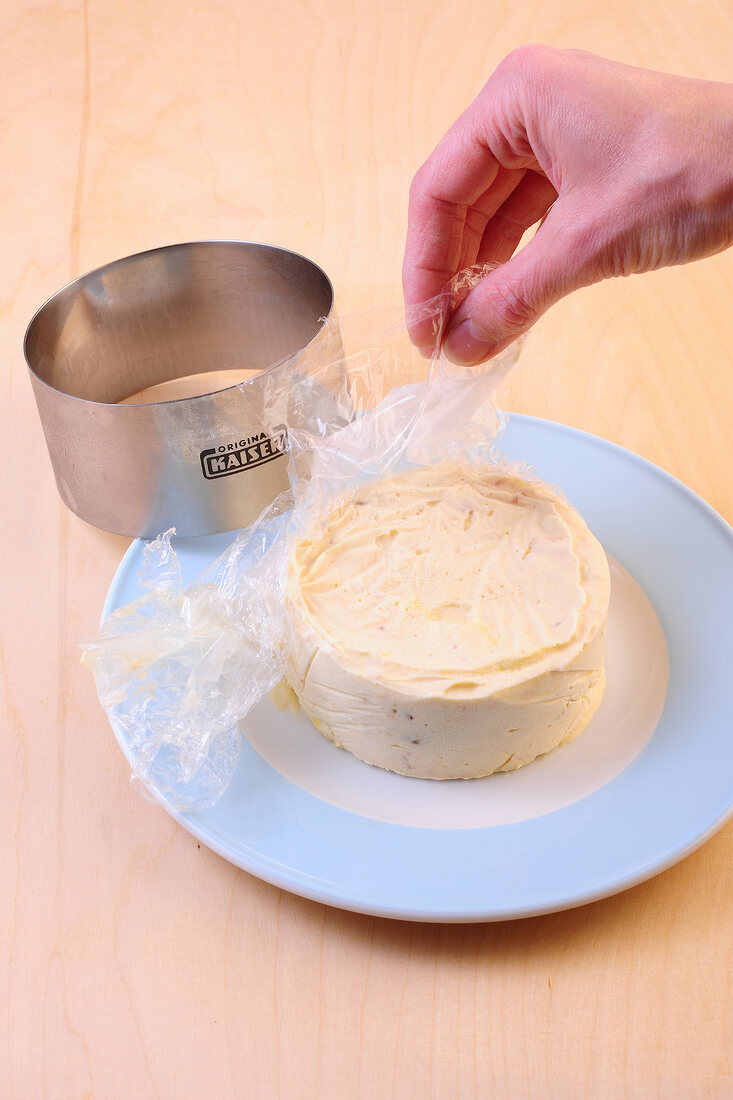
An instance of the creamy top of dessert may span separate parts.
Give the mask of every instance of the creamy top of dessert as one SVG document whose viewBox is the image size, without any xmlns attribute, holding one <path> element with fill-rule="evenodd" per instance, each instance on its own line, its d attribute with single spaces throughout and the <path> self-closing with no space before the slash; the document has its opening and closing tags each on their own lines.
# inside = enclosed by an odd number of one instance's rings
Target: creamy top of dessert
<svg viewBox="0 0 733 1100">
<path fill-rule="evenodd" d="M 578 514 L 556 491 L 540 481 L 525 480 L 491 467 L 476 468 L 447 462 L 368 483 L 355 490 L 293 548 L 289 589 L 295 611 L 296 637 L 307 625 L 337 657 L 340 665 L 358 676 L 421 697 L 473 698 L 501 691 L 551 669 L 571 664 L 606 621 L 610 577 L 604 551 Z"/>
</svg>

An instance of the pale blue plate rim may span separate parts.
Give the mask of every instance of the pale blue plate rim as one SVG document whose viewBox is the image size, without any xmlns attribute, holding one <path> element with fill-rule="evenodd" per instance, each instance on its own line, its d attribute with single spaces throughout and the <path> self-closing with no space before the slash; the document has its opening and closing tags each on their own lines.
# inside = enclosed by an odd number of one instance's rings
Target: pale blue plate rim
<svg viewBox="0 0 733 1100">
<path fill-rule="evenodd" d="M 181 814 L 158 793 L 155 799 L 192 835 L 228 861 L 274 885 L 316 901 L 364 913 L 408 920 L 462 922 L 510 919 L 557 911 L 600 899 L 637 884 L 674 865 L 710 838 L 733 813 L 733 705 L 729 682 L 733 650 L 733 530 L 702 498 L 662 469 L 608 440 L 547 420 L 513 413 L 500 446 L 506 455 L 533 463 L 542 477 L 560 486 L 613 556 L 633 574 L 655 607 L 667 639 L 671 677 L 663 714 L 648 744 L 626 769 L 599 790 L 560 811 L 511 825 L 465 830 L 424 829 L 375 821 L 326 803 L 284 779 L 245 743 L 233 784 L 214 810 Z M 105 601 L 102 617 L 137 596 L 136 574 L 144 541 L 135 539 L 121 561 Z M 186 581 L 209 563 L 232 538 L 231 534 L 176 541 Z M 114 730 L 124 752 L 125 736 Z"/>
</svg>

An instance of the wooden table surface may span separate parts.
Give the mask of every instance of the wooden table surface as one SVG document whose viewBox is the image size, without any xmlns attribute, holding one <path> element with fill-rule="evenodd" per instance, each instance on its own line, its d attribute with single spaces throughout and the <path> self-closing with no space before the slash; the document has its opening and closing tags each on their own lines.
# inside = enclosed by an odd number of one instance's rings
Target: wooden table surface
<svg viewBox="0 0 733 1100">
<path fill-rule="evenodd" d="M 732 80 L 733 9 L 723 0 L 650 0 L 643 4 L 554 0 L 510 4 L 473 0 L 324 0 L 218 1 L 6 0 L 0 11 L 0 220 L 0 309 L 3 364 L 2 667 L 3 696 L 0 888 L 0 1095 L 4 1098 L 340 1098 L 731 1097 L 731 939 L 733 827 L 729 825 L 678 866 L 623 894 L 567 913 L 491 925 L 437 927 L 344 913 L 282 892 L 230 866 L 136 793 L 79 655 L 79 642 L 95 630 L 106 590 L 128 540 L 93 529 L 64 508 L 56 491 L 20 347 L 25 325 L 40 302 L 72 277 L 121 255 L 185 239 L 234 237 L 282 244 L 315 258 L 332 275 L 341 312 L 398 299 L 408 186 L 415 169 L 507 51 L 526 41 L 585 48 L 628 62 L 700 77 Z M 577 292 L 542 319 L 502 394 L 504 406 L 582 427 L 632 449 L 686 482 L 732 522 L 733 252 L 691 265 Z"/>
</svg>

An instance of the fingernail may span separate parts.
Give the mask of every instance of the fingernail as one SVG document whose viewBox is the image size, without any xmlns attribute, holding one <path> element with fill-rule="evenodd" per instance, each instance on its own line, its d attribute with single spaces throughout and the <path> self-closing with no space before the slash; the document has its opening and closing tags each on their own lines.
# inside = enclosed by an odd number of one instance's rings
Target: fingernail
<svg viewBox="0 0 733 1100">
<path fill-rule="evenodd" d="M 492 345 L 478 330 L 470 318 L 463 321 L 447 334 L 444 344 L 444 349 L 448 357 L 455 363 L 468 366 L 476 364 L 487 358 L 491 351 Z"/>
</svg>

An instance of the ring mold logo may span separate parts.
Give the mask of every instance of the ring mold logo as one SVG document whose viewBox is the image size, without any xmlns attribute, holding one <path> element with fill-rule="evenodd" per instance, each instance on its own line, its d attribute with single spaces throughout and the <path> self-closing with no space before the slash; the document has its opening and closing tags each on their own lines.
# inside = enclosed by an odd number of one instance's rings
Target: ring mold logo
<svg viewBox="0 0 733 1100">
<path fill-rule="evenodd" d="M 258 467 L 283 456 L 287 451 L 287 439 L 285 429 L 276 432 L 271 436 L 263 432 L 241 440 L 200 451 L 200 459 L 203 476 L 208 480 L 216 479 Z"/>
</svg>

